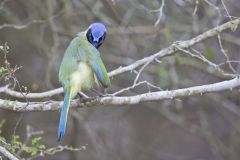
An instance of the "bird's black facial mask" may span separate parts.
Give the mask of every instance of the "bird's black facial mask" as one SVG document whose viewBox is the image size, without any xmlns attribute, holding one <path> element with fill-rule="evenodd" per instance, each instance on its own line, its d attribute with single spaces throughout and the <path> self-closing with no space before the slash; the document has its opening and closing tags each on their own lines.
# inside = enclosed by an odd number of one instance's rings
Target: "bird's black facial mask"
<svg viewBox="0 0 240 160">
<path fill-rule="evenodd" d="M 99 23 L 95 23 L 91 25 L 88 30 L 86 35 L 89 42 L 90 43 L 96 48 L 99 48 L 105 39 L 106 35 L 106 30 L 105 26 Z"/>
<path fill-rule="evenodd" d="M 99 48 L 105 39 L 106 35 L 106 32 L 100 37 L 99 38 L 95 35 L 93 35 L 92 30 L 93 29 L 89 29 L 87 33 L 87 38 L 88 40 L 94 47 Z"/>
</svg>

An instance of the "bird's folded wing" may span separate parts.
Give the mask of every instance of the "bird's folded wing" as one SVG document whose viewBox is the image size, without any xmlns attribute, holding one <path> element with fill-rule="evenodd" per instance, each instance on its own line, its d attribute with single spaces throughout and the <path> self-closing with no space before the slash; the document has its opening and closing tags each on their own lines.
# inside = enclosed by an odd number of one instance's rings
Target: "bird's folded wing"
<svg viewBox="0 0 240 160">
<path fill-rule="evenodd" d="M 108 88 L 110 85 L 110 80 L 108 76 L 107 71 L 101 59 L 100 54 L 97 49 L 92 46 L 91 47 L 91 43 L 89 46 L 81 47 L 81 45 L 78 49 L 79 55 L 81 56 L 77 56 L 83 60 L 85 59 L 89 64 L 92 68 L 95 73 L 96 76 L 101 85 L 105 88 Z"/>
</svg>

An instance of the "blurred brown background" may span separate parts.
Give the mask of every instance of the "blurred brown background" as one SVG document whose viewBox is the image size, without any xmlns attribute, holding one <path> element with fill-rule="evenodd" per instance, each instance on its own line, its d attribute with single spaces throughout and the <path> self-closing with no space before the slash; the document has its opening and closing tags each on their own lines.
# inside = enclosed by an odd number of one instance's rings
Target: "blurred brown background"
<svg viewBox="0 0 240 160">
<path fill-rule="evenodd" d="M 23 66 L 15 73 L 21 85 L 26 86 L 33 92 L 40 92 L 60 87 L 57 77 L 60 63 L 65 50 L 71 40 L 79 31 L 83 31 L 93 22 L 99 21 L 105 23 L 108 29 L 108 34 L 105 42 L 100 50 L 108 71 L 130 64 L 137 60 L 155 53 L 176 41 L 187 40 L 211 28 L 230 20 L 220 0 L 178 0 L 166 1 L 160 23 L 154 26 L 159 17 L 159 11 L 162 1 L 158 0 L 53 0 L 31 1 L 27 0 L 7 0 L 1 1 L 0 10 L 0 24 L 10 24 L 23 25 L 21 29 L 12 27 L 7 27 L 0 29 L 0 44 L 7 42 L 10 48 L 8 58 L 12 65 Z M 131 160 L 135 159 L 142 160 L 233 160 L 240 159 L 240 105 L 239 90 L 223 92 L 174 100 L 167 100 L 151 103 L 144 103 L 140 105 L 105 107 L 104 106 L 76 109 L 71 109 L 68 121 L 67 132 L 61 145 L 77 147 L 88 144 L 85 151 L 63 151 L 50 156 L 42 157 L 36 159 L 52 159 L 64 160 L 68 159 L 103 160 Z M 146 80 L 164 89 L 174 89 L 217 82 L 227 79 L 220 75 L 213 73 L 207 64 L 183 54 L 176 55 L 162 59 L 162 63 L 150 64 L 142 73 L 139 80 Z M 57 131 L 59 116 L 59 112 L 40 112 L 18 113 L 0 110 L 0 119 L 5 119 L 6 123 L 2 129 L 2 135 L 10 141 L 16 125 L 16 132 L 24 142 L 26 135 L 26 126 L 30 126 L 36 130 L 43 130 L 43 142 L 48 147 L 57 146 Z M 208 59 L 217 64 L 225 62 L 226 58 L 221 52 L 216 36 L 194 46 L 197 50 L 202 52 Z M 228 31 L 221 34 L 223 46 L 231 60 L 240 60 L 240 29 L 234 32 Z M 112 86 L 108 92 L 112 93 L 132 84 L 136 75 L 133 71 L 112 77 Z M 239 0 L 223 0 L 231 16 L 240 16 L 240 5 Z M 133 95 L 148 92 L 149 88 L 143 85 L 121 95 Z M 240 63 L 233 63 L 234 69 L 240 74 Z M 226 64 L 222 68 L 227 72 L 232 72 Z M 52 98 L 62 100 L 61 95 Z M 196 2 L 198 2 L 197 9 L 195 13 Z M 152 87 L 149 91 L 155 91 Z"/>
</svg>

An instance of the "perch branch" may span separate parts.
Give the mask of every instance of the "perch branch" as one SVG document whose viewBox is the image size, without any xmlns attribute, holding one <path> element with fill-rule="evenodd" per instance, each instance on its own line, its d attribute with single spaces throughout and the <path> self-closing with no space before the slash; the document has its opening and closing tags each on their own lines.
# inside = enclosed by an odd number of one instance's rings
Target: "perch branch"
<svg viewBox="0 0 240 160">
<path fill-rule="evenodd" d="M 216 83 L 198 86 L 191 87 L 182 89 L 178 89 L 169 91 L 160 91 L 141 94 L 133 96 L 119 97 L 113 97 L 111 96 L 99 98 L 93 98 L 87 99 L 84 103 L 79 101 L 78 99 L 73 100 L 71 103 L 71 107 L 95 106 L 98 105 L 111 105 L 134 104 L 138 104 L 143 102 L 156 101 L 162 100 L 165 99 L 171 99 L 184 97 L 188 97 L 194 95 L 202 95 L 206 93 L 211 93 L 229 90 L 231 90 L 235 88 L 240 87 L 240 77 L 235 77 L 237 78 Z M 15 101 L 5 100 L 0 99 L 0 108 L 10 110 L 23 112 L 28 111 L 43 111 L 56 110 L 60 109 L 60 106 L 62 106 L 63 101 L 58 101 L 36 102 L 30 102 L 28 103 Z"/>
</svg>

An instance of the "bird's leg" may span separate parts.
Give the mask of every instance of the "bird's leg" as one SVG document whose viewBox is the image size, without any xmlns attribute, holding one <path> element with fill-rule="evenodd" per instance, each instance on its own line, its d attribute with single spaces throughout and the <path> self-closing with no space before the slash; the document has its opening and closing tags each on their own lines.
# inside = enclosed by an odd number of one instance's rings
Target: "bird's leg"
<svg viewBox="0 0 240 160">
<path fill-rule="evenodd" d="M 104 93 L 101 92 L 93 88 L 91 90 L 95 93 L 100 97 L 104 97 L 105 96 Z"/>
</svg>

